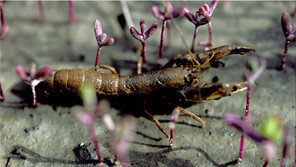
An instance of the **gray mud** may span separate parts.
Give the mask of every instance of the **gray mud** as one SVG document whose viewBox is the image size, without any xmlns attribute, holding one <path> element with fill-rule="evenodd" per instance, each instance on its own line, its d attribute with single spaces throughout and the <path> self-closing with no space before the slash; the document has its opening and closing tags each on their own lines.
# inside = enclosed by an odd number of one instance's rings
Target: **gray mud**
<svg viewBox="0 0 296 167">
<path fill-rule="evenodd" d="M 73 108 L 46 104 L 42 104 L 36 109 L 28 107 L 30 95 L 22 92 L 24 88 L 15 72 L 14 67 L 19 64 L 28 69 L 32 61 L 40 67 L 48 65 L 54 69 L 71 68 L 91 68 L 94 64 L 97 46 L 93 30 L 94 19 L 99 18 L 102 24 L 104 32 L 115 38 L 115 42 L 112 46 L 103 48 L 100 63 L 111 65 L 115 61 L 123 75 L 132 74 L 136 69 L 137 56 L 133 51 L 133 41 L 130 34 L 123 31 L 116 17 L 121 14 L 120 2 L 74 2 L 75 14 L 79 21 L 79 25 L 72 25 L 68 18 L 68 2 L 44 2 L 46 22 L 39 24 L 38 2 L 31 2 L 4 2 L 5 18 L 10 29 L 7 39 L 1 41 L 1 81 L 7 101 L 0 103 L 0 167 L 9 164 L 13 167 L 18 166 L 36 167 L 55 166 L 93 166 L 96 162 L 95 152 L 91 143 L 91 139 L 85 126 L 77 121 L 73 113 Z M 215 47 L 227 44 L 241 44 L 254 46 L 257 50 L 255 55 L 267 60 L 267 68 L 257 81 L 252 93 L 251 108 L 251 116 L 255 126 L 268 117 L 274 115 L 283 116 L 285 125 L 290 128 L 295 136 L 295 45 L 290 45 L 285 72 L 276 70 L 283 52 L 284 40 L 280 22 L 281 14 L 286 11 L 292 12 L 296 2 L 229 2 L 225 5 L 220 1 L 214 13 L 212 22 Z M 187 108 L 202 118 L 206 123 L 205 128 L 200 128 L 199 123 L 188 117 L 180 116 L 175 130 L 174 149 L 168 149 L 168 140 L 156 127 L 152 121 L 136 113 L 137 125 L 136 132 L 129 150 L 131 166 L 185 166 L 189 167 L 198 166 L 263 166 L 264 158 L 259 146 L 250 140 L 246 140 L 244 161 L 239 165 L 234 163 L 238 155 L 241 134 L 224 123 L 222 117 L 224 113 L 229 112 L 242 116 L 245 110 L 246 92 L 214 101 L 209 101 Z M 150 65 L 157 64 L 161 22 L 152 16 L 150 9 L 152 4 L 163 6 L 161 2 L 140 2 L 127 2 L 137 30 L 140 19 L 144 19 L 149 27 L 154 22 L 159 22 L 159 27 L 155 34 L 147 40 L 147 57 Z M 237 82 L 242 80 L 242 75 L 246 70 L 245 63 L 249 55 L 235 55 L 224 58 L 226 68 L 211 69 L 203 74 L 206 82 L 210 82 L 213 76 L 217 76 L 221 82 Z M 96 121 L 96 131 L 103 157 L 106 161 L 114 158 L 110 144 L 112 140 L 112 136 L 103 125 L 100 119 Z M 171 23 L 172 35 L 172 46 L 165 50 L 165 62 L 178 53 L 185 54 L 186 50 L 175 27 Z M 184 18 L 176 20 L 188 44 L 191 44 L 194 26 Z M 170 117 L 170 112 L 166 114 L 155 114 L 167 132 L 169 131 L 168 124 Z M 280 143 L 276 143 L 277 153 L 276 157 L 269 166 L 279 166 L 282 147 Z M 197 36 L 198 41 L 207 40 L 208 36 L 207 26 L 202 26 Z M 87 144 L 81 151 L 85 151 L 84 157 L 77 156 L 73 150 L 81 143 Z M 115 121 L 119 123 L 122 116 L 116 109 L 112 108 L 109 112 Z M 196 11 L 204 2 L 188 2 L 189 11 Z M 287 161 L 287 166 L 292 166 L 293 158 L 289 157 Z M 172 2 L 174 7 L 182 6 L 182 2 Z M 295 148 L 295 139 L 291 147 Z"/>
</svg>

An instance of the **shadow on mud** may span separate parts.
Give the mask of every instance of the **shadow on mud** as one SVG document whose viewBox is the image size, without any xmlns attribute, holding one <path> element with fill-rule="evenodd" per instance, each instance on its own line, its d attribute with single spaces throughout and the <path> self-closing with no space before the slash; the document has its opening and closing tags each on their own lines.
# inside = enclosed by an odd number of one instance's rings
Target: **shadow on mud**
<svg viewBox="0 0 296 167">
<path fill-rule="evenodd" d="M 146 166 L 157 166 L 158 161 L 166 165 L 164 166 L 173 166 L 180 167 L 185 165 L 189 167 L 194 167 L 195 165 L 186 160 L 179 158 L 175 158 L 171 159 L 165 154 L 170 154 L 170 153 L 182 150 L 195 150 L 203 155 L 213 166 L 218 167 L 225 167 L 237 164 L 237 160 L 230 161 L 222 164 L 219 164 L 214 160 L 202 149 L 198 147 L 185 146 L 183 147 L 169 148 L 165 147 L 159 147 L 162 148 L 166 148 L 160 151 L 152 153 L 143 153 L 135 151 L 129 151 L 130 155 L 130 160 L 131 166 L 137 166 L 141 164 L 146 164 Z M 89 147 L 77 147 L 72 150 L 77 160 L 67 160 L 55 158 L 46 157 L 42 156 L 35 152 L 23 146 L 19 145 L 14 145 L 10 154 L 6 158 L 8 162 L 12 159 L 20 160 L 29 161 L 33 163 L 43 163 L 66 164 L 80 164 L 82 165 L 91 164 L 95 166 L 99 160 L 91 159 L 90 152 L 94 151 L 89 149 Z M 109 160 L 112 158 L 105 158 L 104 163 L 109 166 L 114 166 L 116 165 Z M 138 143 L 133 143 L 136 144 L 150 146 L 150 144 Z"/>
</svg>

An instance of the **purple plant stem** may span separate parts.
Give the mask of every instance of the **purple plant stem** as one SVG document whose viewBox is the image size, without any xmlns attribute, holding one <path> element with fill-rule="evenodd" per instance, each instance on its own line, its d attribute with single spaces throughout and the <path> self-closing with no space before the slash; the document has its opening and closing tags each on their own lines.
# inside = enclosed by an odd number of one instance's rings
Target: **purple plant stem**
<svg viewBox="0 0 296 167">
<path fill-rule="evenodd" d="M 67 1 L 69 2 L 69 15 L 70 19 L 73 24 L 77 24 L 78 22 L 74 15 L 74 11 L 73 2 L 72 0 Z"/>
<path fill-rule="evenodd" d="M 5 23 L 4 13 L 3 8 L 2 0 L 0 0 L 0 8 L 1 22 L 0 34 L 0 38 L 2 38 L 3 36 L 4 40 L 7 36 L 7 32 L 9 29 L 9 28 Z"/>
<path fill-rule="evenodd" d="M 165 19 L 162 24 L 161 37 L 160 43 L 159 54 L 159 64 L 161 64 L 163 56 L 163 45 L 164 31 L 167 21 Z"/>
<path fill-rule="evenodd" d="M 44 22 L 45 21 L 45 17 L 43 4 L 41 0 L 38 0 L 39 11 L 40 17 L 40 22 Z"/>
<path fill-rule="evenodd" d="M 269 163 L 269 161 L 270 160 L 266 159 L 264 165 L 263 163 L 263 167 L 267 167 Z"/>
<path fill-rule="evenodd" d="M 36 94 L 35 85 L 31 84 L 32 93 L 33 97 L 33 105 L 36 109 L 38 107 L 37 98 Z"/>
<path fill-rule="evenodd" d="M 175 129 L 170 129 L 170 143 L 169 144 L 170 148 L 173 148 L 173 130 Z"/>
<path fill-rule="evenodd" d="M 244 147 L 245 137 L 243 133 L 241 136 L 240 150 L 239 153 L 239 157 L 238 161 L 241 162 L 242 162 L 244 153 Z"/>
<path fill-rule="evenodd" d="M 280 167 L 284 167 L 285 158 L 286 158 L 286 156 L 282 156 L 282 158 L 281 158 L 281 164 Z M 283 148 L 286 149 L 286 148 Z M 285 147 L 285 146 L 284 146 Z"/>
<path fill-rule="evenodd" d="M 290 156 L 289 155 L 289 151 L 290 153 L 289 148 L 290 150 L 289 145 L 290 141 L 291 143 L 291 138 L 292 136 L 289 129 L 286 127 L 284 131 L 283 143 L 283 147 L 281 161 L 281 167 L 283 167 L 286 165 L 284 164 L 286 157 Z"/>
<path fill-rule="evenodd" d="M 250 107 L 251 93 L 252 87 L 251 83 L 248 83 L 247 92 L 247 102 L 246 107 L 245 118 L 243 119 L 247 119 L 249 116 Z M 243 160 L 244 150 L 245 137 L 242 133 L 240 147 L 239 155 L 239 157 L 238 161 L 241 162 Z"/>
<path fill-rule="evenodd" d="M 100 53 L 102 48 L 100 46 L 97 51 L 97 53 L 95 63 L 95 68 L 98 64 L 98 62 L 100 55 Z"/>
<path fill-rule="evenodd" d="M 192 42 L 191 51 L 193 54 L 195 51 L 194 47 L 195 45 L 196 37 L 197 35 L 198 27 L 199 26 L 195 25 L 194 33 Z"/>
<path fill-rule="evenodd" d="M 4 16 L 3 7 L 2 0 L 0 0 L 0 7 L 1 21 L 1 29 L 4 25 L 5 27 L 5 21 Z"/>
<path fill-rule="evenodd" d="M 250 83 L 248 83 L 247 92 L 247 102 L 245 115 L 245 119 L 247 119 L 249 117 L 250 107 L 251 93 L 252 88 L 252 84 Z"/>
<path fill-rule="evenodd" d="M 296 144 L 294 147 L 294 163 L 293 167 L 296 167 Z M 294 138 L 295 140 L 296 138 L 296 137 Z M 295 6 L 295 8 L 296 8 L 296 7 Z"/>
<path fill-rule="evenodd" d="M 208 23 L 209 38 L 208 42 L 204 41 L 202 41 L 198 44 L 201 45 L 205 46 L 205 50 L 209 50 L 213 45 L 212 39 L 213 37 L 212 31 L 211 22 Z"/>
<path fill-rule="evenodd" d="M 284 68 L 284 67 L 286 60 L 288 50 L 290 41 L 286 40 L 285 45 L 285 47 L 283 57 L 281 61 L 280 71 L 281 70 L 285 69 Z"/>
<path fill-rule="evenodd" d="M 2 103 L 5 99 L 5 98 L 2 87 L 1 82 L 0 83 L 0 100 Z"/>
<path fill-rule="evenodd" d="M 146 41 L 142 42 L 142 51 L 141 55 L 143 59 L 143 64 L 145 69 L 147 69 L 148 66 L 146 58 L 146 51 L 145 46 L 145 42 Z"/>
<path fill-rule="evenodd" d="M 88 124 L 88 129 L 90 134 L 95 147 L 99 162 L 101 163 L 103 162 L 102 159 L 100 152 L 99 146 L 98 143 L 95 132 L 94 124 L 92 122 L 89 126 Z"/>
<path fill-rule="evenodd" d="M 171 46 L 171 34 L 170 25 L 168 22 L 166 25 L 167 31 L 168 41 L 167 45 L 170 46 Z"/>
<path fill-rule="evenodd" d="M 115 157 L 115 161 L 118 161 L 118 154 L 116 150 L 114 150 Z"/>
<path fill-rule="evenodd" d="M 212 31 L 211 22 L 208 23 L 209 37 L 209 43 L 207 44 L 212 44 L 213 35 Z M 210 47 L 211 47 L 211 46 L 210 45 Z"/>
</svg>

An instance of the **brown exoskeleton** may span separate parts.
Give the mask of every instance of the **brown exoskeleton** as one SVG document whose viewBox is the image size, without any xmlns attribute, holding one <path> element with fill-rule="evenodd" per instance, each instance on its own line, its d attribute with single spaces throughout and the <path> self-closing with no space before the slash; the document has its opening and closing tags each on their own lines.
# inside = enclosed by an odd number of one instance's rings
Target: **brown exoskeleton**
<svg viewBox="0 0 296 167">
<path fill-rule="evenodd" d="M 213 66 L 217 66 L 219 59 L 227 55 L 236 54 L 244 54 L 255 50 L 253 47 L 237 45 L 226 45 L 216 48 L 199 52 L 193 55 L 186 55 L 184 56 L 178 55 L 173 58 L 164 66 L 159 70 L 147 72 L 142 74 L 124 76 L 120 76 L 113 67 L 102 65 L 92 69 L 66 69 L 56 71 L 55 75 L 45 78 L 42 84 L 47 86 L 50 90 L 46 90 L 54 95 L 59 95 L 65 93 L 69 93 L 78 95 L 80 89 L 84 83 L 91 83 L 95 88 L 97 95 L 105 97 L 130 96 L 150 97 L 154 95 L 160 96 L 181 95 L 185 101 L 194 102 L 201 100 L 215 100 L 225 96 L 230 96 L 238 92 L 245 90 L 247 86 L 246 82 L 234 83 L 216 83 L 201 85 L 199 84 L 201 77 L 198 73 L 200 69 L 208 68 Z M 203 126 L 204 122 L 194 114 L 178 106 L 175 108 L 180 112 L 191 117 L 200 122 Z M 147 111 L 145 111 L 161 131 L 168 137 L 168 134 L 163 129 L 157 119 Z M 112 73 L 107 73 L 99 70 L 101 68 L 109 70 Z"/>
</svg>

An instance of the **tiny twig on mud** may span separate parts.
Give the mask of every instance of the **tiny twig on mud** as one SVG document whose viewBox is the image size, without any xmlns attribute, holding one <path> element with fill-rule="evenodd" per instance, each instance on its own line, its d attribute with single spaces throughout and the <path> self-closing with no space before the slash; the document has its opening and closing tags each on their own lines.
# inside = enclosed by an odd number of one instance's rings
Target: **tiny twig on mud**
<svg viewBox="0 0 296 167">
<path fill-rule="evenodd" d="M 162 64 L 163 52 L 163 50 L 164 30 L 166 26 L 168 29 L 170 32 L 168 24 L 170 23 L 172 18 L 175 18 L 183 16 L 187 11 L 188 13 L 188 9 L 183 7 L 178 8 L 174 10 L 173 9 L 172 5 L 168 2 L 165 7 L 164 12 L 160 11 L 160 9 L 156 6 L 152 6 L 151 11 L 152 9 L 152 14 L 157 18 L 163 21 L 162 24 L 161 37 L 160 41 L 159 54 L 159 58 L 158 63 L 161 64 Z M 167 33 L 170 34 L 170 33 L 171 32 Z"/>
<path fill-rule="evenodd" d="M 285 44 L 283 57 L 281 61 L 281 64 L 279 68 L 281 70 L 285 69 L 284 68 L 284 67 L 286 60 L 288 50 L 289 46 L 290 43 L 293 42 L 295 43 L 296 41 L 296 35 L 292 33 L 296 32 L 295 31 L 295 22 L 292 22 L 290 18 L 290 14 L 286 12 L 285 11 L 282 15 L 281 20 L 281 24 L 282 28 L 285 38 Z"/>
<path fill-rule="evenodd" d="M 151 25 L 147 31 L 146 32 L 146 28 L 145 21 L 141 19 L 140 24 L 141 33 L 138 32 L 135 28 L 136 27 L 130 27 L 130 32 L 134 38 L 140 41 L 142 45 L 142 49 L 141 56 L 139 59 L 142 59 L 143 61 L 138 60 L 138 74 L 142 73 L 142 69 L 141 68 L 143 63 L 145 69 L 147 70 L 148 65 L 147 63 L 146 56 L 145 43 L 146 39 L 147 39 L 156 31 L 158 24 L 156 22 Z"/>
<path fill-rule="evenodd" d="M 102 47 L 107 46 L 109 46 L 113 44 L 114 43 L 114 39 L 112 38 L 110 38 L 107 40 L 106 41 L 107 35 L 108 34 L 102 33 L 102 26 L 99 20 L 97 19 L 96 18 L 94 25 L 94 30 L 96 39 L 98 44 L 98 48 L 95 62 L 95 67 L 98 66 L 98 62 L 100 55 L 100 54 Z"/>
<path fill-rule="evenodd" d="M 121 5 L 124 17 L 128 26 L 129 29 L 131 27 L 134 26 L 134 24 L 130 14 L 128 6 L 126 0 L 120 0 Z"/>
<path fill-rule="evenodd" d="M 17 65 L 15 68 L 15 70 L 18 76 L 25 82 L 31 86 L 33 97 L 33 106 L 37 108 L 38 107 L 36 91 L 35 92 L 35 87 L 46 77 L 54 74 L 55 72 L 48 66 L 46 66 L 41 69 L 37 71 L 36 70 L 36 66 L 33 62 L 33 64 L 31 64 L 30 71 L 25 71 L 23 67 L 21 65 Z"/>
</svg>

